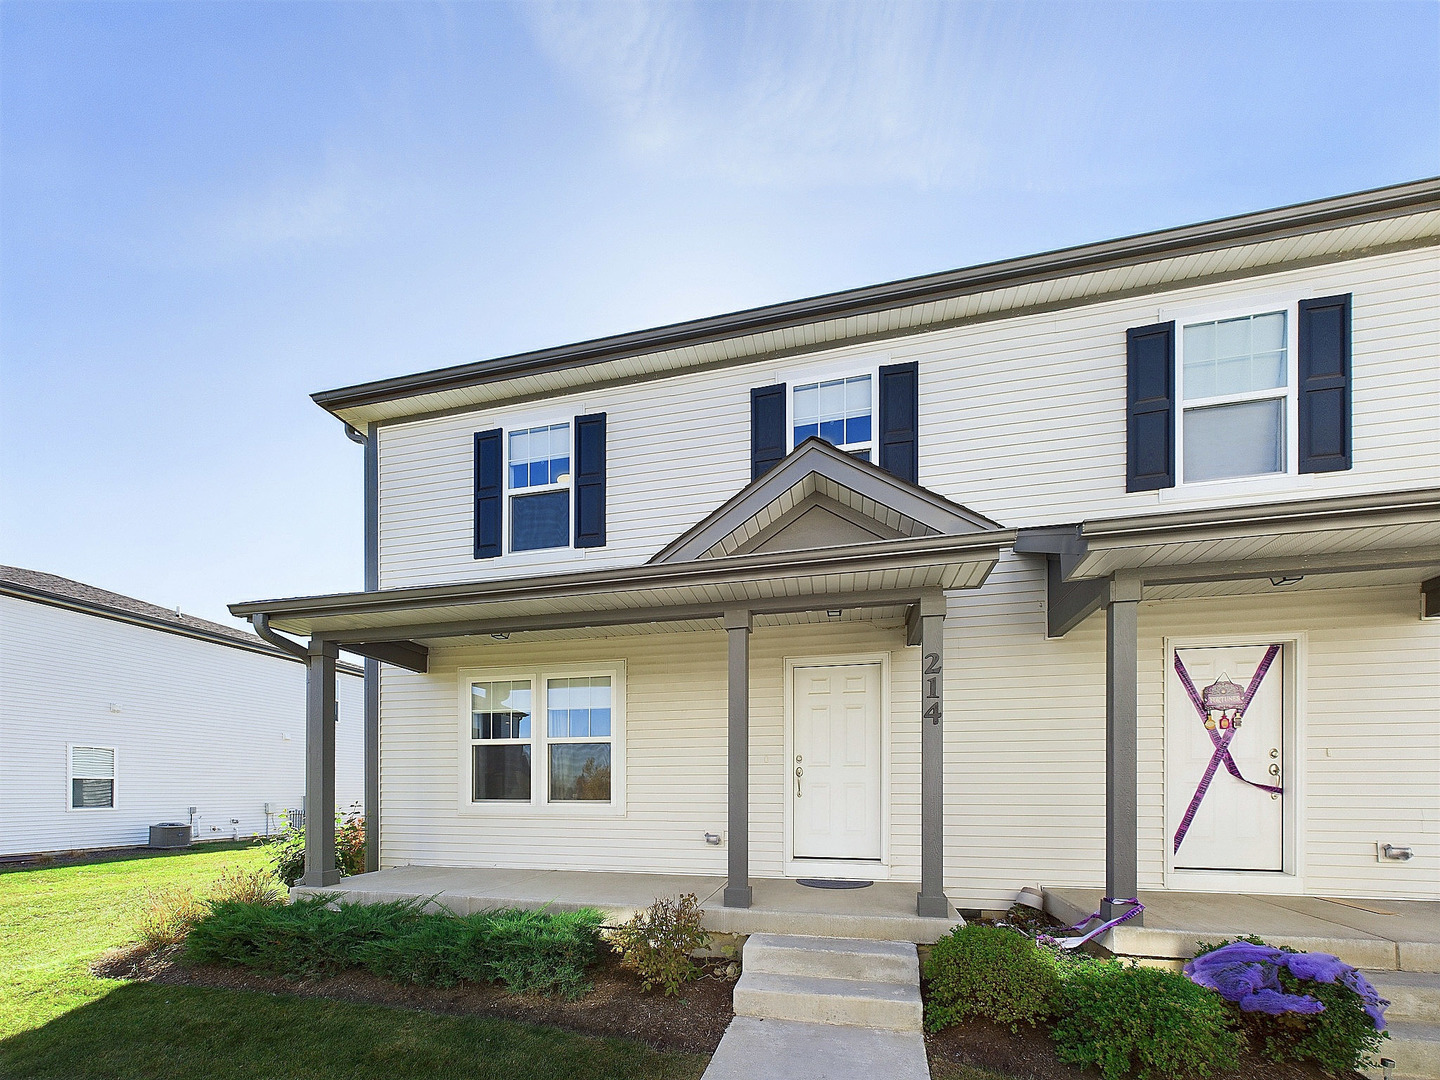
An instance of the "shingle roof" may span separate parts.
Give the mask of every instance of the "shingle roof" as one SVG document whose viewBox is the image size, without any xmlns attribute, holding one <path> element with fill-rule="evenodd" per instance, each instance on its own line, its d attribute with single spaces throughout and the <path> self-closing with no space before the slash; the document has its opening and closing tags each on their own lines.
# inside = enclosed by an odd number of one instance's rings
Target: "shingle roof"
<svg viewBox="0 0 1440 1080">
<path fill-rule="evenodd" d="M 211 640 L 277 656 L 290 660 L 294 658 L 239 627 L 224 625 L 56 575 L 24 568 L 0 565 L 0 593 L 44 603 L 54 603 L 99 615 L 117 617 L 155 629 Z M 348 665 L 343 665 L 350 671 L 357 670 Z"/>
</svg>

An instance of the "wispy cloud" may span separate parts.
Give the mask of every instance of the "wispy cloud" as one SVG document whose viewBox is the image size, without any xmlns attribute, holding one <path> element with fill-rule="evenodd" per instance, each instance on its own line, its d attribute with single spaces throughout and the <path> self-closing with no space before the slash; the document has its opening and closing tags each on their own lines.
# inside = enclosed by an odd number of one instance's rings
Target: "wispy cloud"
<svg viewBox="0 0 1440 1080">
<path fill-rule="evenodd" d="M 600 107 L 628 151 L 671 174 L 719 177 L 757 185 L 907 184 L 924 188 L 953 185 L 974 176 L 983 164 L 977 128 L 986 120 L 973 88 L 986 84 L 980 31 L 996 10 L 976 4 L 953 9 L 908 3 L 769 4 L 744 8 L 740 19 L 730 5 L 562 2 L 525 7 L 525 12 L 541 50 Z"/>
<path fill-rule="evenodd" d="M 368 236 L 376 223 L 382 204 L 374 179 L 355 166 L 330 162 L 312 174 L 271 177 L 257 180 L 250 190 L 235 196 L 207 217 L 204 229 L 222 254 L 239 255 L 351 242 Z"/>
</svg>

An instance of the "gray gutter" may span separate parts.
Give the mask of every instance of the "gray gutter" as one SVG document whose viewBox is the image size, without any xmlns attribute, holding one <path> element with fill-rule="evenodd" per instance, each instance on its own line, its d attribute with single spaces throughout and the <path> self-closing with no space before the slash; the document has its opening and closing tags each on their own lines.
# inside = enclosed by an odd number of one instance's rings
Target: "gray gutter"
<svg viewBox="0 0 1440 1080">
<path fill-rule="evenodd" d="M 1202 528 L 1226 531 L 1244 530 L 1266 525 L 1285 526 L 1304 524 L 1344 526 L 1350 518 L 1366 518 L 1389 513 L 1440 513 L 1440 487 L 1406 491 L 1293 501 L 1275 504 L 1185 511 L 1168 514 L 1142 515 L 1085 522 L 1080 528 L 1083 541 L 1103 540 L 1144 539 L 1154 543 L 1153 534 Z"/>
<path fill-rule="evenodd" d="M 317 618 L 360 612 L 419 609 L 443 605 L 536 599 L 549 596 L 639 588 L 685 587 L 720 581 L 779 576 L 798 571 L 817 575 L 881 569 L 938 560 L 965 561 L 963 557 L 995 556 L 1015 542 L 1015 530 L 996 530 L 963 535 L 911 538 L 804 551 L 727 557 L 676 564 L 648 564 L 560 575 L 545 575 L 483 583 L 413 587 L 401 589 L 244 602 L 230 605 L 231 613 L 245 617 L 264 612 L 272 619 L 300 615 Z"/>
<path fill-rule="evenodd" d="M 503 381 L 520 376 L 584 366 L 737 336 L 778 330 L 808 322 L 847 318 L 1060 276 L 1104 270 L 1165 257 L 1278 238 L 1440 208 L 1440 177 L 1428 179 L 1196 224 L 880 284 L 571 344 L 314 393 L 311 399 L 330 412 L 412 396 Z"/>
<path fill-rule="evenodd" d="M 260 638 L 303 662 L 309 662 L 309 652 L 307 648 L 296 642 L 275 632 L 269 627 L 268 616 L 261 611 L 249 617 L 249 621 Z"/>
</svg>

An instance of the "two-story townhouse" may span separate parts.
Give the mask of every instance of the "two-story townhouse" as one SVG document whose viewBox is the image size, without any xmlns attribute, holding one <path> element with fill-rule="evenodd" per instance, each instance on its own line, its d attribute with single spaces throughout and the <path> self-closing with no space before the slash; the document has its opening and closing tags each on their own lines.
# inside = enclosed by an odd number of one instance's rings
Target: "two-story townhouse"
<svg viewBox="0 0 1440 1080">
<path fill-rule="evenodd" d="M 310 803 L 330 797 L 332 672 L 338 647 L 370 655 L 368 780 L 372 870 L 410 865 L 723 877 L 713 903 L 742 910 L 796 878 L 911 883 L 919 916 L 1009 906 L 1023 886 L 1098 887 L 1116 901 L 1147 891 L 1429 899 L 1440 893 L 1440 275 L 1440 181 L 1430 180 L 316 394 L 366 448 L 366 591 L 233 605 L 262 631 L 308 637 L 312 669 Z M 314 830 L 308 885 L 334 884 L 332 839 Z"/>
</svg>

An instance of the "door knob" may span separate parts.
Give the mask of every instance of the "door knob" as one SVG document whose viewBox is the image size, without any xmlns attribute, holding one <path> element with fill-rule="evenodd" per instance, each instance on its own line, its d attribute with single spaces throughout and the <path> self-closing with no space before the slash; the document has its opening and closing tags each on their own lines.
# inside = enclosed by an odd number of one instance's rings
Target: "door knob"
<svg viewBox="0 0 1440 1080">
<path fill-rule="evenodd" d="M 1272 763 L 1269 767 L 1269 774 L 1276 777 L 1280 777 L 1280 768 L 1278 763 Z"/>
<path fill-rule="evenodd" d="M 796 784 L 796 797 L 798 798 L 802 797 L 801 783 L 801 779 L 803 772 L 803 767 L 797 766 L 795 770 Z"/>
</svg>

